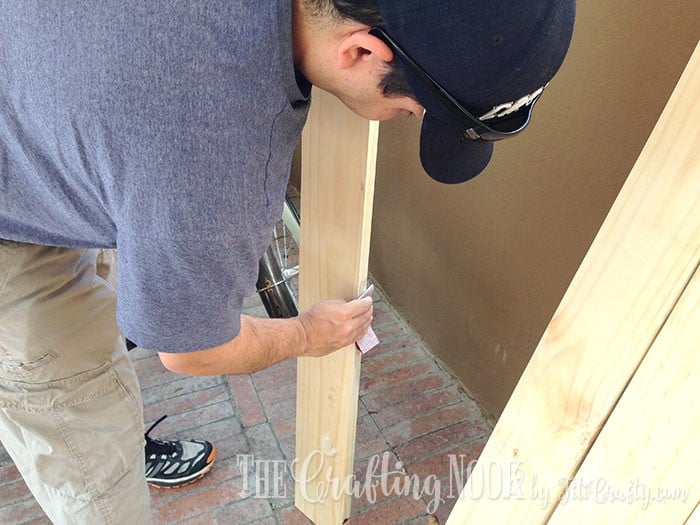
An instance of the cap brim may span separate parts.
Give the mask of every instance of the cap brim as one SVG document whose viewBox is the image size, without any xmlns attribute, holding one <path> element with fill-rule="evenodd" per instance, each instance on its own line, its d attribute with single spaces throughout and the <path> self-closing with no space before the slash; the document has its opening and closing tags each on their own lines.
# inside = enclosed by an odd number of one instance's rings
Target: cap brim
<svg viewBox="0 0 700 525">
<path fill-rule="evenodd" d="M 460 139 L 459 133 L 453 125 L 431 116 L 426 113 L 423 118 L 420 142 L 420 156 L 423 167 L 430 177 L 439 182 L 449 184 L 455 184 L 467 181 L 482 172 L 491 159 L 493 151 L 493 143 L 479 140 Z"/>
</svg>

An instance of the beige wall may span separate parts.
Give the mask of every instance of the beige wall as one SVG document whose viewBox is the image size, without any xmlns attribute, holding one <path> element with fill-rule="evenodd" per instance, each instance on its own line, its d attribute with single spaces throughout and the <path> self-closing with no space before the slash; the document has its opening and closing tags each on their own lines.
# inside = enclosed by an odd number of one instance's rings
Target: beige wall
<svg viewBox="0 0 700 525">
<path fill-rule="evenodd" d="M 563 67 L 536 108 L 533 123 L 523 136 L 497 145 L 494 160 L 483 174 L 462 186 L 445 186 L 431 181 L 421 170 L 417 157 L 418 123 L 408 118 L 381 124 L 370 270 L 396 306 L 432 349 L 492 415 L 499 415 L 550 318 L 643 145 L 700 36 L 700 2 L 689 0 L 670 2 L 623 0 L 612 2 L 581 1 L 571 50 Z"/>
</svg>

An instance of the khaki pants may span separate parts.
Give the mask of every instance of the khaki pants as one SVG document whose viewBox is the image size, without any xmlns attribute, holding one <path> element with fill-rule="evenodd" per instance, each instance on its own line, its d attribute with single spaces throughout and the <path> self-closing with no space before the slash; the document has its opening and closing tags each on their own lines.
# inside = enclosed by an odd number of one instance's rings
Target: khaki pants
<svg viewBox="0 0 700 525">
<path fill-rule="evenodd" d="M 0 439 L 38 502 L 55 524 L 150 524 L 149 494 L 145 480 L 142 402 L 137 378 L 115 321 L 116 291 L 96 274 L 96 250 L 78 250 L 24 244 L 0 240 Z"/>
</svg>

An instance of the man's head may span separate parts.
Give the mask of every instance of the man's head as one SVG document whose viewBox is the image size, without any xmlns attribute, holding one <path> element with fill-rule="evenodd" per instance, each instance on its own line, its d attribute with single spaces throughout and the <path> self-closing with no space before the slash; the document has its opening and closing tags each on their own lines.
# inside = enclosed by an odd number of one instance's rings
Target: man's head
<svg viewBox="0 0 700 525">
<path fill-rule="evenodd" d="M 332 92 L 357 113 L 366 117 L 382 119 L 408 112 L 424 115 L 421 133 L 421 160 L 424 168 L 436 180 L 449 183 L 462 182 L 481 172 L 491 159 L 494 141 L 514 135 L 527 125 L 534 104 L 563 61 L 571 38 L 575 11 L 575 0 L 474 0 L 459 2 L 452 0 L 302 0 L 308 11 L 326 29 L 334 29 L 333 63 L 326 61 L 326 68 L 317 68 L 311 81 Z"/>
<path fill-rule="evenodd" d="M 306 0 L 310 10 L 320 19 L 325 18 L 329 20 L 334 20 L 338 23 L 349 22 L 354 22 L 370 28 L 383 26 L 382 20 L 376 0 Z M 380 79 L 378 87 L 384 95 L 389 97 L 404 96 L 413 97 L 413 93 L 397 60 L 392 60 L 387 66 Z"/>
<path fill-rule="evenodd" d="M 401 68 L 388 45 L 368 32 L 371 28 L 382 24 L 376 0 L 300 0 L 295 22 L 295 61 L 297 66 L 310 82 L 334 94 L 357 114 L 370 119 L 383 120 L 392 118 L 399 114 L 411 114 L 422 115 L 423 109 L 416 100 Z"/>
</svg>

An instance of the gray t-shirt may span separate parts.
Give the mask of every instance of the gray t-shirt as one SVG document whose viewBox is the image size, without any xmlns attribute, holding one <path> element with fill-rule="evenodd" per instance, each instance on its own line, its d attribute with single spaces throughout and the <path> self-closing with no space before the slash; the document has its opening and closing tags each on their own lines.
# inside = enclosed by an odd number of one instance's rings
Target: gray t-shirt
<svg viewBox="0 0 700 525">
<path fill-rule="evenodd" d="M 143 347 L 170 352 L 192 351 L 224 343 L 238 334 L 242 298 L 253 291 L 258 261 L 270 240 L 271 227 L 279 219 L 292 155 L 308 110 L 308 83 L 297 84 L 292 56 L 291 1 L 222 0 L 202 2 L 105 2 L 0 0 L 0 238 L 46 245 L 118 248 L 118 324 L 126 336 Z"/>
</svg>

